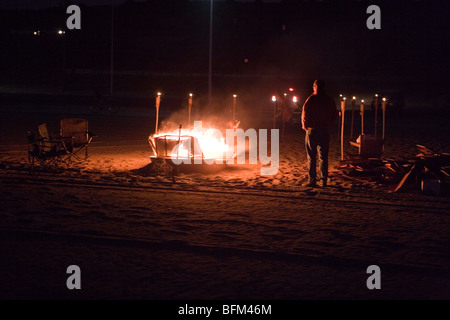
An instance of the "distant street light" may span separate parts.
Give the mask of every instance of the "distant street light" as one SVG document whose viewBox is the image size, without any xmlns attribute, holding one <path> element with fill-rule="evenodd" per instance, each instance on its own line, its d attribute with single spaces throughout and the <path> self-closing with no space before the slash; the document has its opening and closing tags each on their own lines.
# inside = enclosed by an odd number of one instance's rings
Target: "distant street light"
<svg viewBox="0 0 450 320">
<path fill-rule="evenodd" d="M 62 51 L 63 49 L 62 58 L 62 80 L 63 90 L 65 90 L 67 85 L 67 77 L 66 73 L 67 63 L 67 36 L 65 36 L 65 31 L 62 29 L 57 29 L 56 33 L 58 38 L 60 38 L 62 43 Z"/>
</svg>

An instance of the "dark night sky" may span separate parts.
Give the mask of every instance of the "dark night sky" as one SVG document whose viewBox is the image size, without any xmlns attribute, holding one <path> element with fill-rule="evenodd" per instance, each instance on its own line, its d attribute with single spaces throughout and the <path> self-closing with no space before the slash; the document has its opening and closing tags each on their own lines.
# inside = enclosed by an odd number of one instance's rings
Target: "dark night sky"
<svg viewBox="0 0 450 320">
<path fill-rule="evenodd" d="M 74 0 L 70 1 L 56 0 L 2 0 L 0 3 L 0 9 L 9 9 L 13 8 L 24 9 L 34 9 L 41 8 L 52 7 L 67 3 L 81 5 L 79 4 L 90 5 L 112 5 L 110 4 L 118 5 L 123 4 L 127 0 Z M 262 2 L 267 3 L 278 3 L 283 0 L 262 0 Z M 255 2 L 255 0 L 236 0 L 242 2 Z M 194 0 L 192 1 L 205 2 L 210 2 L 210 0 Z M 147 0 L 133 0 L 136 2 L 144 2 Z M 222 2 L 227 0 L 213 0 L 216 2 Z M 169 1 L 171 0 L 164 0 Z"/>
<path fill-rule="evenodd" d="M 273 75 L 314 77 L 320 76 L 357 82 L 362 79 L 396 79 L 433 88 L 437 85 L 445 93 L 448 86 L 449 26 L 448 17 L 449 1 L 360 1 L 356 0 L 336 1 L 230 1 L 215 1 L 213 34 L 214 72 L 220 74 Z M 209 1 L 151 1 L 130 1 L 115 8 L 115 65 L 117 69 L 157 72 L 207 73 L 209 34 Z M 77 69 L 100 68 L 107 69 L 109 64 L 110 28 L 110 9 L 106 7 L 82 7 L 82 31 L 67 31 L 66 57 L 68 66 Z M 13 32 L 31 32 L 35 27 L 49 30 L 65 24 L 65 1 L 58 0 L 38 1 L 18 1 L 8 0 L 2 2 L 0 8 L 32 8 L 32 11 L 14 10 L 14 15 L 4 13 L 1 23 L 2 30 Z M 24 39 L 16 39 L 9 34 L 2 42 L 1 58 L 6 69 L 15 67 L 12 59 L 21 64 L 29 58 L 17 52 L 23 49 L 37 51 L 25 45 Z M 366 7 L 375 3 L 381 7 L 381 30 L 367 30 L 366 25 Z M 49 41 L 50 49 L 38 48 L 44 53 L 39 62 L 52 55 L 48 51 L 57 51 L 61 46 Z M 52 4 L 59 6 L 57 19 L 54 12 L 50 15 L 36 8 Z M 112 3 L 108 1 L 74 1 L 74 3 Z M 118 0 L 113 3 L 125 3 Z"/>
</svg>

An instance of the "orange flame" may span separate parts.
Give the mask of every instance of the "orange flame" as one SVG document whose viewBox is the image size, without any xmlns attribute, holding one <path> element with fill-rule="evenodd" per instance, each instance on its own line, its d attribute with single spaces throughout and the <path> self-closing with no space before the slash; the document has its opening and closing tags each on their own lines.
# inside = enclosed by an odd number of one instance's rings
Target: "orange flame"
<svg viewBox="0 0 450 320">
<path fill-rule="evenodd" d="M 168 151 L 167 157 L 178 158 L 201 157 L 205 159 L 225 159 L 228 149 L 224 136 L 221 131 L 215 128 L 198 128 L 194 127 L 193 129 L 176 129 L 176 130 L 160 132 L 156 135 L 150 136 L 154 143 L 156 139 L 164 137 L 171 142 L 172 149 Z M 198 142 L 198 146 L 196 145 L 192 146 L 192 141 L 191 137 L 195 138 L 194 141 Z"/>
</svg>

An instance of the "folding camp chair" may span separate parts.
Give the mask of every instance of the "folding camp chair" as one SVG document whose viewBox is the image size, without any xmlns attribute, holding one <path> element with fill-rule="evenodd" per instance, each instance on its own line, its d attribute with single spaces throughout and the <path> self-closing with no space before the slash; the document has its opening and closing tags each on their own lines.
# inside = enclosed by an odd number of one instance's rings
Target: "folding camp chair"
<svg viewBox="0 0 450 320">
<path fill-rule="evenodd" d="M 44 169 L 49 170 L 56 170 L 60 169 L 60 164 L 63 162 L 67 162 L 70 153 L 65 146 L 64 142 L 60 139 L 52 140 L 48 138 L 43 138 L 40 131 L 45 129 L 44 126 L 40 127 L 39 129 L 41 137 L 37 139 L 32 132 L 28 131 L 28 162 L 33 170 L 34 168 L 36 160 Z M 44 131 L 41 132 L 44 134 Z"/>
<path fill-rule="evenodd" d="M 41 124 L 38 127 L 39 134 L 42 139 L 45 139 L 50 140 L 50 136 L 48 131 L 47 124 L 45 123 Z"/>
<path fill-rule="evenodd" d="M 78 159 L 82 159 L 78 155 L 84 148 L 85 154 L 84 159 L 86 160 L 88 156 L 88 146 L 91 142 L 94 136 L 89 132 L 88 127 L 88 122 L 86 119 L 68 118 L 60 120 L 60 135 L 66 145 L 71 151 L 71 155 Z"/>
<path fill-rule="evenodd" d="M 38 131 L 40 138 L 38 138 L 38 140 L 40 144 L 44 149 L 49 150 L 57 144 L 57 141 L 59 137 L 58 135 L 50 135 L 46 123 L 43 123 L 38 126 Z"/>
</svg>

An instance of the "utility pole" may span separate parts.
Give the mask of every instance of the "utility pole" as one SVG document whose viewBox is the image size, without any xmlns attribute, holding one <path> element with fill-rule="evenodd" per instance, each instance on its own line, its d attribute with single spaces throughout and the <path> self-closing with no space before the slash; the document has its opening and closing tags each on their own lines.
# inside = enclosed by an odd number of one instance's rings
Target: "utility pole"
<svg viewBox="0 0 450 320">
<path fill-rule="evenodd" d="M 210 28 L 209 49 L 209 59 L 208 88 L 208 107 L 211 108 L 212 104 L 212 43 L 213 23 L 213 0 L 211 0 L 210 3 Z"/>
</svg>

